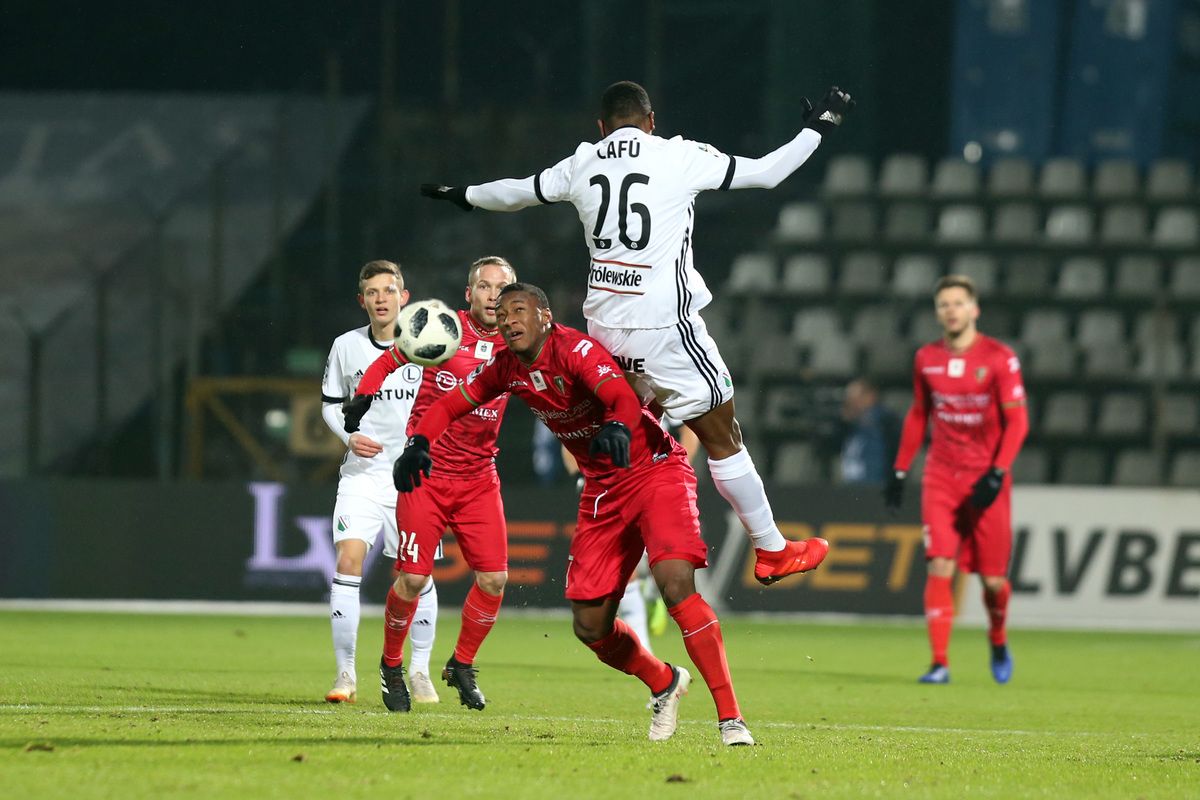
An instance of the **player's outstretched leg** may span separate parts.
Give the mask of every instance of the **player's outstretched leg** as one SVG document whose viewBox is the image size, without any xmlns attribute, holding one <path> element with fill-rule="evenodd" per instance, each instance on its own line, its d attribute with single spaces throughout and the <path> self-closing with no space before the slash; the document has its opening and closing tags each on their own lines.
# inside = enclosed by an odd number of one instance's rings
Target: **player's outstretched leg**
<svg viewBox="0 0 1200 800">
<path fill-rule="evenodd" d="M 809 571 L 816 568 L 824 559 L 829 549 L 828 541 L 819 537 L 802 541 L 787 541 L 783 550 L 773 552 L 756 549 L 755 579 L 764 585 L 770 585 L 784 577 Z"/>
<path fill-rule="evenodd" d="M 436 626 L 438 611 L 438 597 L 435 583 L 431 578 L 421 593 L 418 608 L 411 625 L 410 636 L 412 644 L 412 650 L 408 674 L 413 703 L 438 703 L 440 699 L 431 679 L 430 661 L 436 634 Z"/>
<path fill-rule="evenodd" d="M 358 575 L 335 573 L 330 590 L 331 630 L 334 648 L 337 674 L 334 684 L 325 697 L 328 703 L 356 703 L 356 668 L 355 664 L 357 635 L 360 619 L 360 588 L 362 577 Z"/>
<path fill-rule="evenodd" d="M 485 707 L 486 699 L 476 682 L 477 670 L 473 665 L 479 648 L 494 625 L 502 602 L 502 594 L 490 594 L 481 589 L 478 579 L 469 591 L 462 610 L 462 625 L 453 655 L 444 668 L 442 675 L 447 684 L 458 691 L 461 703 L 472 709 L 481 710 Z"/>
<path fill-rule="evenodd" d="M 384 648 L 380 666 L 382 696 L 386 707 L 392 711 L 410 711 L 411 699 L 405 679 L 405 671 L 403 667 L 404 643 L 419 604 L 419 596 L 410 601 L 403 600 L 393 587 L 389 589 L 385 604 Z"/>
</svg>

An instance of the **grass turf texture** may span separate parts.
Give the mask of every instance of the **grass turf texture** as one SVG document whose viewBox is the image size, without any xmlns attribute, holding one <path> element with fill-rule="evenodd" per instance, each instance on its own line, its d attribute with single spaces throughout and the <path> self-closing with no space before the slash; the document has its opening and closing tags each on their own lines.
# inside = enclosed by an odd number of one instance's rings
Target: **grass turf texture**
<svg viewBox="0 0 1200 800">
<path fill-rule="evenodd" d="M 647 694 L 636 680 L 605 667 L 573 637 L 566 618 L 502 617 L 476 662 L 489 707 L 469 712 L 439 679 L 440 704 L 389 715 L 380 701 L 376 664 L 381 645 L 381 619 L 364 619 L 359 640 L 359 703 L 333 707 L 322 701 L 334 675 L 327 620 L 319 618 L 177 616 L 0 611 L 0 786 L 4 797 L 194 797 L 379 798 L 704 797 L 1200 797 L 1200 635 L 1018 632 L 1011 637 L 1017 666 L 1012 683 L 997 687 L 989 676 L 986 639 L 980 630 L 957 630 L 952 647 L 953 683 L 947 687 L 916 684 L 927 659 L 923 627 L 916 625 L 822 625 L 731 619 L 722 624 L 741 707 L 759 746 L 727 749 L 720 745 L 711 699 L 698 674 L 682 706 L 679 733 L 665 744 L 647 741 Z M 661 658 L 691 667 L 676 630 L 652 641 Z M 442 617 L 433 664 L 441 664 L 452 649 L 458 620 Z"/>
</svg>

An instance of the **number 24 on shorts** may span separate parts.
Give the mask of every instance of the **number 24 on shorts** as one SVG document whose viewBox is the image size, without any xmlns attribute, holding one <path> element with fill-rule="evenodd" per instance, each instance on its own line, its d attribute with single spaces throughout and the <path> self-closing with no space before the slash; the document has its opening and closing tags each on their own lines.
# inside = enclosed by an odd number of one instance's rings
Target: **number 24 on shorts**
<svg viewBox="0 0 1200 800">
<path fill-rule="evenodd" d="M 402 561 L 407 561 L 414 564 L 418 563 L 419 553 L 419 545 L 417 541 L 417 536 L 415 532 L 411 532 L 400 531 L 400 536 L 399 559 Z"/>
</svg>

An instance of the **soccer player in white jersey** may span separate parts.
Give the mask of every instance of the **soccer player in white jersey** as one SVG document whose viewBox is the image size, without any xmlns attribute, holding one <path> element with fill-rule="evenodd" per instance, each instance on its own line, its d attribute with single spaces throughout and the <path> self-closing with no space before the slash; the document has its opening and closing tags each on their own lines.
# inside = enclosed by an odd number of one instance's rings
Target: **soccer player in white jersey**
<svg viewBox="0 0 1200 800">
<path fill-rule="evenodd" d="M 341 467 L 333 521 L 333 534 L 338 560 L 330 594 L 331 621 L 337 676 L 325 699 L 330 702 L 356 702 L 356 644 L 360 615 L 360 591 L 364 561 L 382 528 L 384 535 L 384 555 L 395 561 L 399 540 L 396 515 L 397 494 L 392 481 L 392 464 L 404 449 L 408 419 L 423 377 L 423 368 L 411 363 L 389 376 L 357 433 L 347 434 L 343 429 L 342 403 L 352 396 L 365 370 L 393 343 L 396 317 L 409 298 L 399 266 L 391 261 L 374 260 L 360 270 L 358 303 L 367 313 L 371 324 L 342 334 L 334 342 L 326 364 L 322 387 L 323 419 L 349 448 Z M 412 628 L 413 651 L 410 667 L 415 702 L 438 702 L 439 698 L 429 677 L 429 662 L 434 640 L 438 607 L 436 590 L 431 579 L 421 597 L 420 616 Z"/>
<path fill-rule="evenodd" d="M 462 209 L 511 210 L 569 200 L 578 211 L 591 257 L 587 295 L 583 309 L 590 335 L 602 343 L 614 356 L 644 401 L 684 421 L 697 435 L 708 454 L 709 470 L 720 493 L 731 504 L 753 541 L 756 552 L 755 578 L 768 585 L 787 575 L 814 569 L 826 555 L 829 544 L 820 538 L 790 543 L 779 532 L 762 482 L 742 440 L 734 412 L 732 379 L 698 312 L 713 298 L 693 263 L 694 196 L 705 189 L 772 188 L 797 169 L 840 124 L 854 104 L 849 95 L 833 87 L 815 108 L 804 100 L 806 126 L 788 143 L 759 159 L 729 156 L 700 141 L 654 136 L 655 120 L 647 92 L 634 82 L 618 82 L 603 93 L 598 143 L 582 142 L 571 156 L 532 176 L 468 186 L 421 185 L 422 195 L 455 203 Z"/>
</svg>

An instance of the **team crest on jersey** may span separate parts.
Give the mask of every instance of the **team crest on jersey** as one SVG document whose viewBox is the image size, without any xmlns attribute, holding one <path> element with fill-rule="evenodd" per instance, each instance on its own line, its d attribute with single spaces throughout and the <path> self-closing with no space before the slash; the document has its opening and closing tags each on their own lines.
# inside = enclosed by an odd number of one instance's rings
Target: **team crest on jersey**
<svg viewBox="0 0 1200 800">
<path fill-rule="evenodd" d="M 413 363 L 407 363 L 401 369 L 401 376 L 404 381 L 408 383 L 419 383 L 422 379 L 422 367 Z"/>
<path fill-rule="evenodd" d="M 982 382 L 987 374 L 988 371 L 986 367 L 978 367 L 975 371 L 975 375 L 977 383 Z"/>
<path fill-rule="evenodd" d="M 540 370 L 534 370 L 529 373 L 529 376 L 532 383 L 536 390 L 541 391 L 545 391 L 547 388 L 547 384 Z"/>
<path fill-rule="evenodd" d="M 561 376 L 553 376 L 552 382 L 559 393 L 564 395 L 566 394 L 565 379 Z"/>
<path fill-rule="evenodd" d="M 337 527 L 340 532 L 344 532 L 348 530 L 350 526 L 350 521 L 348 516 L 343 515 L 338 517 L 338 523 Z"/>
</svg>

